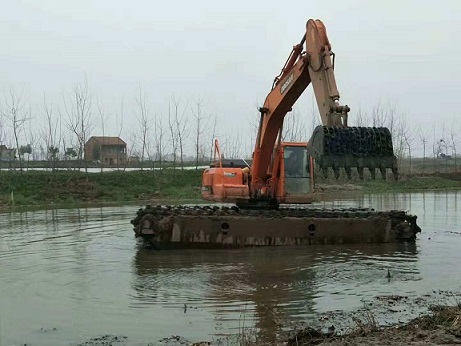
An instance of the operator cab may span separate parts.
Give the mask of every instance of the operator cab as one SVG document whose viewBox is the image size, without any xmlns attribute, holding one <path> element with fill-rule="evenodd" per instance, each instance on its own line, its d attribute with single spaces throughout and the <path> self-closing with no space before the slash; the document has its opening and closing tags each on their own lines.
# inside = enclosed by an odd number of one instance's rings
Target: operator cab
<svg viewBox="0 0 461 346">
<path fill-rule="evenodd" d="M 288 143 L 283 146 L 283 173 L 284 189 L 286 196 L 289 200 L 291 195 L 292 196 L 302 197 L 304 195 L 310 194 L 312 189 L 311 170 L 311 159 L 307 152 L 307 147 L 306 143 Z"/>
</svg>

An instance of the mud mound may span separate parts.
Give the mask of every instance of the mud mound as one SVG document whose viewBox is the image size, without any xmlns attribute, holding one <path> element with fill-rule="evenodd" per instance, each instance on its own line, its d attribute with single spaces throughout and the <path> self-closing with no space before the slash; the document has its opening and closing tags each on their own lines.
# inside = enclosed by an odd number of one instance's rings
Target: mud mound
<svg viewBox="0 0 461 346">
<path fill-rule="evenodd" d="M 74 346 L 108 346 L 125 345 L 125 342 L 127 338 L 126 336 L 106 335 L 104 335 L 100 337 L 95 337 L 83 342 L 76 345 Z"/>
<path fill-rule="evenodd" d="M 443 178 L 452 180 L 457 181 L 461 181 L 461 172 L 452 172 L 450 173 L 436 173 L 435 176 L 439 176 Z"/>
<path fill-rule="evenodd" d="M 84 178 L 78 178 L 76 179 L 70 179 L 66 181 L 57 182 L 55 181 L 50 181 L 47 187 L 44 192 L 44 196 L 49 199 L 64 199 L 71 196 L 84 201 L 90 201 L 101 197 L 104 193 L 96 183 L 88 181 Z"/>
<path fill-rule="evenodd" d="M 347 191 L 358 191 L 363 190 L 363 186 L 352 184 L 317 184 L 315 189 L 319 192 L 328 192 Z"/>
<path fill-rule="evenodd" d="M 356 326 L 351 332 L 344 335 L 338 336 L 332 331 L 329 333 L 324 333 L 309 327 L 302 330 L 288 340 L 287 346 L 302 346 L 319 345 L 342 346 L 349 345 L 364 346 L 393 345 L 397 346 L 412 345 L 427 345 L 431 346 L 440 345 L 461 345 L 461 306 L 452 307 L 440 306 L 431 308 L 432 309 L 433 314 L 416 318 L 403 326 L 399 326 L 379 328 L 372 317 L 363 320 L 353 319 Z"/>
</svg>

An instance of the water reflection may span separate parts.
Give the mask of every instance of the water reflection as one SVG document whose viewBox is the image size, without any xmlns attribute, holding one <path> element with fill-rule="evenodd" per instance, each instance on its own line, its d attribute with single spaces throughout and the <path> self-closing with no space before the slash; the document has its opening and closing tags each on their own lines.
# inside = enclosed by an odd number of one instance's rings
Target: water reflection
<svg viewBox="0 0 461 346">
<path fill-rule="evenodd" d="M 339 301 L 349 295 L 361 300 L 363 289 L 376 293 L 380 291 L 379 285 L 386 284 L 387 267 L 391 269 L 397 281 L 417 281 L 421 279 L 417 265 L 418 251 L 415 244 L 385 244 L 348 247 L 341 246 L 290 248 L 253 249 L 232 251 L 188 251 L 158 252 L 148 249 L 139 248 L 134 259 L 134 277 L 132 286 L 136 292 L 135 298 L 142 307 L 148 304 L 171 304 L 172 298 L 177 305 L 188 304 L 213 311 L 215 320 L 232 319 L 254 325 L 257 329 L 260 338 L 268 342 L 277 340 L 286 328 L 315 315 L 319 302 L 323 302 L 320 310 L 337 309 Z M 239 325 L 235 323 L 226 333 L 237 333 Z M 339 299 L 332 298 L 338 294 Z"/>
</svg>

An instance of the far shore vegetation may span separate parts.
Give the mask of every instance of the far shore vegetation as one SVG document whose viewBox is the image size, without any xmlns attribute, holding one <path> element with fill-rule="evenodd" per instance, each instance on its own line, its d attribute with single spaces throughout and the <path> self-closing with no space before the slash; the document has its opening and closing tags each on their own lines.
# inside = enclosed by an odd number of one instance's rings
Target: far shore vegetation
<svg viewBox="0 0 461 346">
<path fill-rule="evenodd" d="M 42 171 L 34 170 L 22 171 L 5 169 L 0 171 L 0 210 L 8 210 L 27 207 L 36 208 L 89 206 L 135 204 L 179 202 L 193 201 L 197 203 L 207 203 L 201 200 L 201 180 L 203 169 L 175 169 L 171 167 L 158 170 L 145 169 L 141 170 L 86 173 L 82 170 L 68 170 Z M 431 190 L 454 190 L 461 189 L 461 172 L 434 172 L 430 173 L 403 173 L 398 181 L 394 181 L 389 173 L 389 179 L 384 181 L 380 178 L 373 180 L 366 176 L 363 181 L 356 179 L 348 180 L 341 176 L 339 180 L 332 178 L 323 179 L 320 174 L 316 174 L 316 185 L 330 187 L 330 192 L 336 188 L 343 191 L 352 190 L 362 193 L 379 193 L 412 192 Z"/>
<path fill-rule="evenodd" d="M 117 205 L 149 201 L 172 199 L 192 199 L 200 197 L 201 170 L 174 170 L 167 169 L 160 171 L 120 171 L 97 173 L 88 173 L 76 171 L 25 171 L 21 174 L 16 171 L 0 171 L 0 205 L 2 209 L 14 206 L 44 206 L 55 205 L 59 206 L 96 205 Z"/>
</svg>

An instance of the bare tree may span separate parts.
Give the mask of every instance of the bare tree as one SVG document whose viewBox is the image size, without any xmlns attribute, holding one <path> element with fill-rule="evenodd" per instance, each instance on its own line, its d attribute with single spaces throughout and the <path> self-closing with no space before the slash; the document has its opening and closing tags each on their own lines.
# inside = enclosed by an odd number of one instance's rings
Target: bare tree
<svg viewBox="0 0 461 346">
<path fill-rule="evenodd" d="M 412 172 L 412 146 L 414 139 L 407 126 L 406 128 L 406 130 L 403 130 L 402 136 L 408 151 L 409 163 L 409 170 L 411 174 Z"/>
<path fill-rule="evenodd" d="M 27 155 L 27 164 L 26 162 L 25 167 L 26 171 L 29 167 L 31 158 L 31 155 L 33 160 L 34 156 L 34 147 L 36 143 L 36 137 L 33 131 L 32 131 L 30 127 L 29 126 L 28 131 L 28 132 L 24 131 L 24 135 L 23 138 L 27 144 L 25 145 L 21 145 L 19 150 L 23 159 L 25 158 L 25 155 Z"/>
<path fill-rule="evenodd" d="M 22 155 L 20 149 L 19 141 L 22 133 L 24 129 L 24 123 L 30 119 L 30 109 L 26 109 L 26 105 L 21 96 L 22 95 L 17 94 L 13 88 L 10 88 L 9 92 L 4 94 L 4 109 L 2 110 L 3 118 L 8 120 L 13 131 L 14 138 L 19 164 L 21 174 L 22 174 L 23 168 Z"/>
<path fill-rule="evenodd" d="M 156 151 L 155 159 L 158 161 L 160 169 L 162 167 L 163 153 L 164 147 L 164 140 L 165 130 L 163 124 L 162 118 L 157 116 L 155 122 L 154 120 L 155 141 L 155 153 Z"/>
<path fill-rule="evenodd" d="M 458 171 L 457 164 L 457 140 L 456 136 L 459 132 L 455 130 L 455 125 L 453 121 L 450 131 L 450 138 L 451 142 L 452 156 L 454 160 L 454 169 L 456 173 Z"/>
<path fill-rule="evenodd" d="M 45 127 L 43 130 L 43 136 L 45 139 L 46 148 L 47 156 L 47 161 L 52 163 L 52 171 L 54 172 L 56 169 L 56 164 L 58 157 L 60 143 L 60 139 L 58 136 L 58 124 L 57 118 L 53 116 L 53 108 L 49 105 L 44 96 L 43 103 L 43 110 L 45 118 Z"/>
<path fill-rule="evenodd" d="M 389 102 L 383 105 L 380 101 L 373 108 L 369 118 L 369 122 L 367 121 L 367 125 L 375 127 L 387 127 L 391 133 L 395 155 L 400 166 L 406 151 L 410 154 L 411 150 L 411 146 L 413 142 L 413 138 L 411 134 L 410 128 L 407 122 L 404 114 L 398 112 L 396 104 Z M 362 120 L 368 120 L 367 116 L 361 116 Z"/>
<path fill-rule="evenodd" d="M 395 140 L 395 144 L 400 145 L 400 142 L 402 142 L 402 128 L 406 127 L 402 126 L 401 122 L 405 122 L 403 114 L 398 113 L 397 105 L 389 101 L 384 105 L 379 101 L 373 108 L 371 114 L 371 121 L 370 125 L 374 127 L 387 127 Z"/>
<path fill-rule="evenodd" d="M 205 144 L 201 143 L 199 150 L 199 161 L 203 163 L 206 161 L 207 157 L 207 146 L 206 148 Z"/>
<path fill-rule="evenodd" d="M 128 135 L 130 139 L 126 141 L 128 142 L 126 143 L 131 143 L 131 147 L 127 145 L 127 156 L 130 157 L 132 156 L 135 151 L 136 147 L 136 143 L 139 136 L 138 136 L 136 132 L 131 132 L 126 135 Z M 123 167 L 123 172 L 125 172 L 128 165 L 128 160 L 126 160 Z"/>
<path fill-rule="evenodd" d="M 426 154 L 426 147 L 428 142 L 429 136 L 429 135 L 422 130 L 420 126 L 418 133 L 418 136 L 423 146 L 423 164 L 422 171 L 425 172 Z"/>
<path fill-rule="evenodd" d="M 85 78 L 83 84 L 78 84 L 74 86 L 71 99 L 67 103 L 64 99 L 67 116 L 67 125 L 69 129 L 75 137 L 78 150 L 77 151 L 77 157 L 80 162 L 84 162 L 85 171 L 88 175 L 88 166 L 87 161 L 84 157 L 84 147 L 88 136 L 92 129 L 93 123 L 91 108 L 92 97 L 88 89 L 87 79 Z"/>
<path fill-rule="evenodd" d="M 59 147 L 57 146 L 51 146 L 47 148 L 48 157 L 48 161 L 51 161 L 52 163 L 52 167 L 53 173 L 56 169 L 56 163 L 58 159 L 59 149 Z"/>
<path fill-rule="evenodd" d="M 442 153 L 443 149 L 442 150 L 442 145 L 443 139 L 442 141 L 438 139 L 435 134 L 435 130 L 434 128 L 432 151 L 433 149 L 433 156 L 434 160 L 438 158 L 439 158 Z M 436 172 L 440 172 L 440 168 L 439 164 L 435 164 L 435 170 Z"/>
<path fill-rule="evenodd" d="M 45 146 L 43 142 L 40 142 L 39 147 L 39 155 L 40 159 L 46 161 L 47 157 L 46 143 Z"/>
<path fill-rule="evenodd" d="M 123 130 L 124 109 L 124 98 L 122 97 L 120 105 L 120 110 L 119 112 L 115 111 L 116 125 L 118 129 L 118 137 L 121 138 Z M 124 171 L 128 163 L 129 156 L 127 151 L 127 160 L 123 163 Z M 117 168 L 120 168 L 120 164 L 121 163 L 117 162 Z"/>
<path fill-rule="evenodd" d="M 222 144 L 222 153 L 225 153 L 226 158 L 236 159 L 241 157 L 241 144 L 242 142 L 241 133 L 237 132 L 235 132 L 228 135 L 226 135 Z"/>
<path fill-rule="evenodd" d="M 5 116 L 3 111 L 0 111 L 0 145 L 3 145 L 6 140 L 6 121 Z"/>
<path fill-rule="evenodd" d="M 14 160 L 13 160 L 16 155 L 16 149 L 14 149 L 14 146 L 11 139 L 10 133 L 7 128 L 9 127 L 8 120 L 5 115 L 6 114 L 2 106 L 0 109 L 0 145 L 4 145 L 9 148 L 13 150 L 11 151 L 8 150 L 5 154 L 0 152 L 0 155 L 3 154 L 7 156 L 9 169 L 14 167 Z M 1 170 L 0 173 L 1 175 Z"/>
<path fill-rule="evenodd" d="M 371 126 L 375 127 L 379 127 L 386 126 L 387 124 L 387 113 L 383 106 L 381 102 L 378 102 L 372 109 L 370 116 L 371 124 Z"/>
<path fill-rule="evenodd" d="M 392 135 L 394 144 L 394 152 L 400 166 L 401 166 L 402 160 L 405 154 L 405 151 L 408 147 L 406 140 L 406 138 L 410 138 L 409 128 L 405 119 L 402 114 L 399 119 L 398 126 L 394 126 L 392 131 L 389 125 L 388 127 Z"/>
<path fill-rule="evenodd" d="M 189 130 L 187 126 L 187 120 L 185 117 L 185 112 L 187 108 L 185 107 L 181 109 L 181 102 L 173 96 L 169 104 L 168 121 L 173 152 L 173 169 L 176 169 L 178 149 L 179 149 L 181 168 L 184 168 L 184 151 L 185 141 L 189 134 Z"/>
<path fill-rule="evenodd" d="M 192 109 L 193 115 L 196 121 L 195 142 L 195 167 L 196 171 L 198 168 L 200 157 L 200 153 L 202 146 L 201 142 L 203 134 L 205 133 L 207 125 L 208 124 L 204 123 L 207 119 L 202 112 L 202 108 L 203 100 L 197 99 L 195 103 L 196 109 Z"/>
<path fill-rule="evenodd" d="M 357 115 L 356 119 L 354 123 L 354 126 L 362 127 L 363 126 L 367 126 L 368 122 L 367 114 L 362 111 L 362 109 L 359 109 L 357 113 Z"/>
<path fill-rule="evenodd" d="M 285 117 L 283 125 L 283 129 L 282 140 L 285 141 L 308 141 L 307 125 L 305 118 L 300 116 L 296 108 L 293 108 L 292 112 Z"/>
<path fill-rule="evenodd" d="M 213 158 L 214 146 L 214 142 L 216 135 L 217 118 L 216 114 L 213 119 L 213 122 L 211 136 L 211 141 L 209 161 L 212 162 Z"/>
<path fill-rule="evenodd" d="M 444 124 L 442 124 L 442 132 L 440 137 L 441 137 L 438 141 L 438 147 L 439 153 L 438 157 L 444 160 L 445 162 L 445 172 L 448 172 L 448 162 L 449 154 L 448 156 L 449 139 L 446 139 L 450 136 L 448 135 Z"/>
<path fill-rule="evenodd" d="M 29 163 L 31 158 L 31 156 L 33 161 L 36 160 L 37 154 L 35 148 L 36 148 L 37 140 L 37 135 L 30 129 L 29 128 L 29 132 L 26 139 L 29 146 L 30 144 L 30 153 L 26 153 L 28 154 L 28 165 L 29 167 Z"/>
<path fill-rule="evenodd" d="M 172 109 L 171 101 L 169 104 L 168 111 L 168 125 L 172 150 L 173 162 L 173 170 L 175 170 L 176 169 L 177 157 L 178 144 L 177 131 L 174 120 L 174 112 Z"/>
<path fill-rule="evenodd" d="M 102 136 L 102 140 L 99 144 L 99 162 L 101 174 L 103 171 L 103 164 L 102 160 L 103 152 L 103 146 L 105 139 L 105 123 L 106 117 L 103 109 L 98 100 L 97 105 L 98 111 L 101 123 Z M 118 161 L 117 159 L 117 163 L 118 165 Z"/>
<path fill-rule="evenodd" d="M 146 104 L 145 95 L 142 91 L 141 87 L 139 87 L 139 93 L 136 102 L 138 109 L 138 114 L 137 116 L 139 124 L 139 133 L 141 144 L 142 149 L 141 150 L 141 171 L 143 170 L 144 164 L 144 158 L 146 153 L 148 133 L 150 125 L 149 124 L 148 112 Z"/>
<path fill-rule="evenodd" d="M 176 128 L 176 133 L 178 137 L 178 141 L 180 154 L 181 169 L 184 169 L 184 158 L 185 142 L 190 133 L 187 122 L 187 118 L 185 117 L 185 113 L 187 108 L 185 106 L 182 112 L 179 109 L 179 100 L 173 100 L 174 106 L 174 114 L 175 118 L 174 120 Z"/>
</svg>

